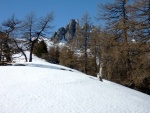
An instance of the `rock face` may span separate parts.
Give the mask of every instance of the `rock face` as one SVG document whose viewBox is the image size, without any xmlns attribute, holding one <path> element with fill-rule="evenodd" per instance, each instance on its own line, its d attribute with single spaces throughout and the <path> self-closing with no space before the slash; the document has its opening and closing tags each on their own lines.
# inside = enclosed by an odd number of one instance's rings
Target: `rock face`
<svg viewBox="0 0 150 113">
<path fill-rule="evenodd" d="M 74 19 L 71 19 L 69 23 L 66 27 L 62 27 L 57 30 L 58 31 L 54 33 L 52 37 L 52 40 L 56 42 L 60 42 L 62 40 L 68 41 L 72 39 L 74 38 L 72 37 L 74 37 L 76 32 L 76 28 L 78 24 L 78 21 Z"/>
<path fill-rule="evenodd" d="M 73 18 L 67 26 L 66 29 L 67 30 L 66 37 L 67 40 L 71 40 L 75 35 L 76 29 L 76 25 L 77 23 Z"/>
<path fill-rule="evenodd" d="M 62 28 L 59 28 L 56 35 L 56 39 L 59 40 L 63 40 L 64 39 L 65 40 L 66 29 L 64 27 L 60 27 Z"/>
</svg>

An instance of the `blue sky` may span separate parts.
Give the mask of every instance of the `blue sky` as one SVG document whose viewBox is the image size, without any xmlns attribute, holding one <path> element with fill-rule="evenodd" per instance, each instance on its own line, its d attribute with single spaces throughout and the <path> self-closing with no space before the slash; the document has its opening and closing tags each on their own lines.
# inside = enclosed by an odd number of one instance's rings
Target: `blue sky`
<svg viewBox="0 0 150 113">
<path fill-rule="evenodd" d="M 71 19 L 78 19 L 80 20 L 83 15 L 87 12 L 91 17 L 92 18 L 92 22 L 96 22 L 95 21 L 94 17 L 96 16 L 97 8 L 97 3 L 101 3 L 103 4 L 111 1 L 113 0 L 0 0 L 0 22 L 7 19 L 13 15 L 14 14 L 16 18 L 21 19 L 22 19 L 28 14 L 32 12 L 35 12 L 38 18 L 39 17 L 43 16 L 50 12 L 54 12 L 55 17 L 54 18 L 54 22 L 53 20 L 52 24 L 54 27 L 55 28 L 51 31 L 54 31 L 59 28 L 67 25 Z"/>
</svg>

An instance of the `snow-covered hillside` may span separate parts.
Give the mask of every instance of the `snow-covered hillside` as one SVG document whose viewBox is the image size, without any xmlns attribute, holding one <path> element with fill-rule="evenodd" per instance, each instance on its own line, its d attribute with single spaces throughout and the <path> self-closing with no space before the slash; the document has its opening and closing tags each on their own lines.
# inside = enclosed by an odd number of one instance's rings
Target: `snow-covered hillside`
<svg viewBox="0 0 150 113">
<path fill-rule="evenodd" d="M 33 56 L 33 63 L 25 63 L 22 56 L 20 59 L 16 59 L 17 63 L 12 64 L 15 66 L 1 66 L 0 69 L 0 113 L 150 113 L 150 96 L 134 90 L 125 87 L 105 80 L 102 82 L 98 81 L 97 78 L 89 76 L 75 70 L 66 67 L 53 64 L 50 64 L 45 61 Z M 26 65 L 24 66 L 17 66 L 19 65 Z"/>
</svg>

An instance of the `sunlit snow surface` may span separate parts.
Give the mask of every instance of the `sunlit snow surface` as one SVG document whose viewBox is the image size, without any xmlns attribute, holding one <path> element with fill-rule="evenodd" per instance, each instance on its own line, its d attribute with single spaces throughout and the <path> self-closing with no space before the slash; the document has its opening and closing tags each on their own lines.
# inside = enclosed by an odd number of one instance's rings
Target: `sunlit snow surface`
<svg viewBox="0 0 150 113">
<path fill-rule="evenodd" d="M 45 61 L 38 58 L 34 56 L 33 59 L 33 63 L 25 63 L 22 56 L 18 61 L 16 58 L 17 63 L 13 64 L 15 66 L 1 66 L 0 69 L 0 113 L 150 113 L 150 96 L 131 89 L 125 87 L 108 81 L 100 82 L 95 78 L 84 74 L 75 70 L 54 64 L 50 64 Z M 27 65 L 25 66 L 16 66 L 19 64 Z"/>
</svg>

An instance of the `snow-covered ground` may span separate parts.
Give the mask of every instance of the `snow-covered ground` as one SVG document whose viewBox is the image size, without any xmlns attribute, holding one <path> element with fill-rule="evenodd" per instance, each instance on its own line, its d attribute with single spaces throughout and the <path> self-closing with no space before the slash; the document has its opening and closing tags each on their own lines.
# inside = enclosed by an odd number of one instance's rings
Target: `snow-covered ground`
<svg viewBox="0 0 150 113">
<path fill-rule="evenodd" d="M 33 56 L 33 63 L 25 63 L 23 57 L 18 59 L 14 59 L 17 63 L 12 64 L 15 66 L 1 66 L 0 69 L 0 113 L 150 113 L 150 96 L 145 94 L 125 87 L 118 84 L 107 81 L 101 82 L 97 80 L 97 78 L 89 76 L 75 70 L 66 67 L 48 63 L 45 61 Z M 22 64 L 26 66 L 17 66 Z"/>
</svg>

